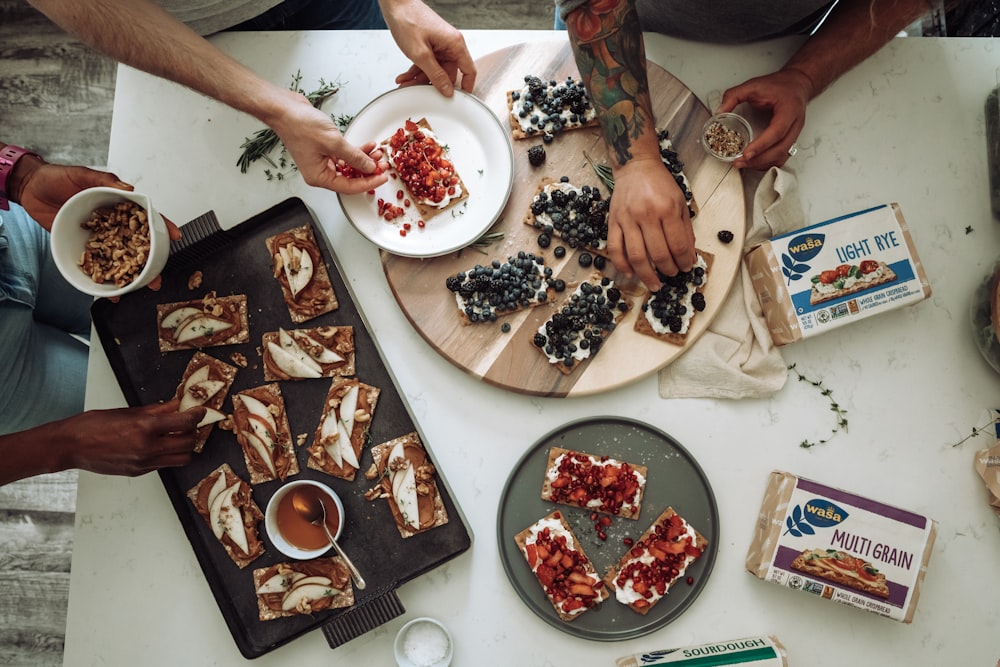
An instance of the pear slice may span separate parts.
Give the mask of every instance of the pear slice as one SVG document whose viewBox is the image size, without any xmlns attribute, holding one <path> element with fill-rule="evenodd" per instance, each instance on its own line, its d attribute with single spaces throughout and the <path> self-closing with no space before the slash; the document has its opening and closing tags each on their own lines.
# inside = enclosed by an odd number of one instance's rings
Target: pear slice
<svg viewBox="0 0 1000 667">
<path fill-rule="evenodd" d="M 208 494 L 207 503 L 210 513 L 213 506 L 220 493 L 224 491 L 227 488 L 226 483 L 226 476 L 224 472 L 220 472 Z"/>
<path fill-rule="evenodd" d="M 277 433 L 277 426 L 273 416 L 265 403 L 254 397 L 247 394 L 238 394 L 235 398 L 241 400 L 244 406 L 249 413 L 258 417 L 266 423 L 270 431 Z"/>
<path fill-rule="evenodd" d="M 200 382 L 203 382 L 210 379 L 210 368 L 208 364 L 206 364 L 199 367 L 191 373 L 184 385 L 183 392 L 186 393 L 189 389 L 191 387 Z"/>
<path fill-rule="evenodd" d="M 318 364 L 296 347 L 295 348 L 300 354 L 298 355 L 272 342 L 268 342 L 267 346 L 269 354 L 278 367 L 289 376 L 299 378 L 318 378 L 323 376 Z"/>
<path fill-rule="evenodd" d="M 340 592 L 328 585 L 311 584 L 297 587 L 288 593 L 285 597 L 282 603 L 282 611 L 295 611 L 301 603 L 317 601 Z"/>
<path fill-rule="evenodd" d="M 174 329 L 183 322 L 202 313 L 201 309 L 190 306 L 184 306 L 170 312 L 165 315 L 160 324 L 160 328 L 170 329 Z"/>
<path fill-rule="evenodd" d="M 181 398 L 179 409 L 182 412 L 194 407 L 204 405 L 224 387 L 226 383 L 221 380 L 209 380 L 208 379 L 192 384 L 189 383 L 184 393 Z"/>
<path fill-rule="evenodd" d="M 249 547 L 245 528 L 242 513 L 233 503 L 233 497 L 240 487 L 241 483 L 237 482 L 220 493 L 216 499 L 210 511 L 211 527 L 216 538 L 221 540 L 224 534 L 229 535 L 238 548 L 245 554 L 249 554 Z"/>
<path fill-rule="evenodd" d="M 355 416 L 359 394 L 359 386 L 356 384 L 351 386 L 343 397 L 338 411 L 340 421 L 348 434 L 352 434 L 354 426 Z"/>
<path fill-rule="evenodd" d="M 329 587 L 332 585 L 332 580 L 326 576 L 317 575 L 313 576 L 304 576 L 301 578 L 297 578 L 292 584 L 289 590 L 293 590 L 301 586 L 308 585 L 319 585 Z"/>
<path fill-rule="evenodd" d="M 276 470 L 270 450 L 264 442 L 256 435 L 249 431 L 244 430 L 240 432 L 244 437 L 251 448 L 256 450 L 267 466 L 272 478 L 277 476 Z"/>
<path fill-rule="evenodd" d="M 216 333 L 232 328 L 232 324 L 224 320 L 206 315 L 197 317 L 189 318 L 175 328 L 173 336 L 176 343 L 182 343 L 202 337 L 214 335 Z"/>
<path fill-rule="evenodd" d="M 306 578 L 306 575 L 298 572 L 292 572 L 285 574 L 277 573 L 263 583 L 255 590 L 258 595 L 280 593 L 284 593 L 292 588 L 296 581 Z"/>
<path fill-rule="evenodd" d="M 339 420 L 337 423 L 339 436 L 337 440 L 343 461 L 356 469 L 361 468 L 354 450 L 349 434 L 345 429 L 343 422 Z"/>
<path fill-rule="evenodd" d="M 202 427 L 217 423 L 226 419 L 226 414 L 212 408 L 206 408 L 205 414 L 198 424 L 196 428 L 202 428 Z"/>
<path fill-rule="evenodd" d="M 299 348 L 303 349 L 313 360 L 321 364 L 330 364 L 344 361 L 344 357 L 338 354 L 333 350 L 324 346 L 304 332 L 294 330 L 287 333 L 294 339 Z"/>
<path fill-rule="evenodd" d="M 279 249 L 282 259 L 284 271 L 293 299 L 312 281 L 314 270 L 312 258 L 309 253 L 295 246 L 283 246 Z"/>
<path fill-rule="evenodd" d="M 419 529 L 419 511 L 414 468 L 411 464 L 393 474 L 393 495 L 404 522 L 415 529 Z"/>
</svg>

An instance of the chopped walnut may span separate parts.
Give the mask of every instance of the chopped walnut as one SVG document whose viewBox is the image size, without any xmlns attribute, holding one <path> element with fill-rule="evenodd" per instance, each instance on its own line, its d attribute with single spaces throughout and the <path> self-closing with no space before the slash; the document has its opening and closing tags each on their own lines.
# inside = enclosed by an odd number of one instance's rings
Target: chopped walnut
<svg viewBox="0 0 1000 667">
<path fill-rule="evenodd" d="M 224 420 L 220 421 L 217 425 L 220 429 L 228 431 L 234 431 L 234 423 L 232 415 L 228 415 Z"/>
<path fill-rule="evenodd" d="M 91 233 L 78 262 L 82 271 L 98 284 L 111 283 L 119 287 L 129 284 L 139 275 L 145 265 L 151 248 L 150 229 L 145 209 L 133 202 L 123 201 L 110 208 L 101 208 L 92 212 L 89 219 L 80 225 Z"/>
<path fill-rule="evenodd" d="M 409 461 L 404 457 L 399 456 L 394 458 L 389 461 L 388 465 L 388 469 L 393 472 L 405 469 L 409 465 Z"/>
<path fill-rule="evenodd" d="M 415 477 L 417 481 L 427 481 L 431 479 L 436 471 L 433 465 L 429 464 L 418 466 L 415 472 Z"/>
<path fill-rule="evenodd" d="M 373 463 L 367 470 L 364 474 L 365 478 L 369 480 L 374 480 L 380 476 L 377 465 Z"/>
<path fill-rule="evenodd" d="M 418 495 L 422 496 L 426 496 L 431 493 L 431 489 L 430 485 L 424 482 L 421 482 L 416 485 L 416 490 Z"/>
<path fill-rule="evenodd" d="M 189 276 L 187 284 L 189 290 L 193 290 L 197 289 L 201 286 L 203 278 L 203 274 L 201 270 L 196 270 Z"/>
<path fill-rule="evenodd" d="M 334 326 L 325 326 L 317 328 L 317 331 L 322 337 L 327 338 L 333 338 L 337 332 L 338 328 Z"/>
<path fill-rule="evenodd" d="M 362 409 L 355 410 L 354 418 L 356 423 L 363 423 L 368 422 L 371 418 L 371 414 L 366 411 Z"/>
<path fill-rule="evenodd" d="M 233 363 L 242 368 L 246 368 L 248 363 L 246 357 L 242 353 L 238 352 L 234 352 L 230 355 L 230 359 L 234 362 Z"/>
<path fill-rule="evenodd" d="M 382 498 L 389 497 L 385 492 L 380 486 L 377 486 L 372 488 L 365 492 L 364 497 L 366 500 L 373 501 Z"/>
<path fill-rule="evenodd" d="M 306 441 L 308 437 L 308 434 L 304 433 L 297 435 L 296 440 L 298 446 L 302 446 Z"/>
</svg>

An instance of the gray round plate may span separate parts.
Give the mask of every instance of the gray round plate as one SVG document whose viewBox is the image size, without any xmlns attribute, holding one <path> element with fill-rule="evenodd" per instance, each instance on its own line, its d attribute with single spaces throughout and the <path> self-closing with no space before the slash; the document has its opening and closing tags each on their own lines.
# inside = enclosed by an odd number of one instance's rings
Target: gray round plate
<svg viewBox="0 0 1000 667">
<path fill-rule="evenodd" d="M 670 623 L 692 604 L 706 584 L 716 560 L 719 542 L 719 521 L 717 504 L 707 477 L 689 452 L 669 435 L 650 425 L 625 418 L 611 416 L 590 418 L 568 423 L 550 432 L 529 448 L 512 471 L 501 495 L 498 514 L 497 535 L 500 556 L 506 575 L 520 598 L 544 621 L 569 634 L 597 641 L 619 641 L 646 635 Z M 603 575 L 625 552 L 624 538 L 637 539 L 667 506 L 671 506 L 710 542 L 705 552 L 647 615 L 639 615 L 612 597 L 570 622 L 560 620 L 514 540 L 516 534 L 555 509 L 562 511 L 597 571 Z M 641 512 L 637 520 L 614 517 L 605 541 L 599 540 L 588 510 L 542 501 L 540 494 L 549 450 L 552 445 L 596 455 L 605 455 L 631 463 L 648 466 L 648 474 Z M 688 576 L 693 577 L 692 585 L 685 582 Z"/>
</svg>

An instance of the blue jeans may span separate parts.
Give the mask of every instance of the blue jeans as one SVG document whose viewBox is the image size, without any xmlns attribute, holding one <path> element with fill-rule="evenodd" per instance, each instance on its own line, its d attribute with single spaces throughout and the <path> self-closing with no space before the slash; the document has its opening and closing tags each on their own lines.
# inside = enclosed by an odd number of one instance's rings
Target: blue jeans
<svg viewBox="0 0 1000 667">
<path fill-rule="evenodd" d="M 30 218 L 22 208 L 12 203 L 9 211 L 0 210 L 0 434 L 12 433 L 76 414 L 83 410 L 89 347 L 71 334 L 89 338 L 91 297 L 76 291 L 62 278 L 51 257 L 48 232 Z"/>
<path fill-rule="evenodd" d="M 286 0 L 261 15 L 231 28 L 234 31 L 298 30 L 322 30 L 383 29 L 387 28 L 376 0 Z"/>
</svg>

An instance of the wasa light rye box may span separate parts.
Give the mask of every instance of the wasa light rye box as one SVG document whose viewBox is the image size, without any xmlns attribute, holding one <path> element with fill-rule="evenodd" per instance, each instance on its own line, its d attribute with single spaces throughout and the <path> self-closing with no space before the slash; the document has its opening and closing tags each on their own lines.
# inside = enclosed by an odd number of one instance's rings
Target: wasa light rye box
<svg viewBox="0 0 1000 667">
<path fill-rule="evenodd" d="M 751 280 L 774 343 L 784 345 L 892 309 L 917 302 L 930 296 L 931 289 L 902 214 L 897 204 L 886 204 L 840 217 L 772 238 L 748 251 L 745 260 Z"/>
<path fill-rule="evenodd" d="M 925 516 L 780 471 L 773 471 L 770 476 L 761 507 L 755 533 L 746 558 L 746 569 L 759 578 L 820 599 L 838 602 L 907 623 L 912 620 L 937 530 L 937 522 Z"/>
</svg>

